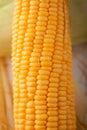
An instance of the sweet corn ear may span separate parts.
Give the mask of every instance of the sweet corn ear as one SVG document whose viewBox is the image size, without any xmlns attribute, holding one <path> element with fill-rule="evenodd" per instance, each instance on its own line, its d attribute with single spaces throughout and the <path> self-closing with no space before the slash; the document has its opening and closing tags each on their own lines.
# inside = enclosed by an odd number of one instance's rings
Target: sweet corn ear
<svg viewBox="0 0 87 130">
<path fill-rule="evenodd" d="M 70 38 L 69 31 L 68 14 L 67 5 L 67 0 L 36 0 L 38 1 L 32 0 L 15 0 L 15 7 L 13 24 L 12 51 L 12 63 L 14 79 L 13 83 L 14 99 L 14 114 L 15 130 L 76 130 L 75 108 L 74 105 L 74 91 L 72 73 L 72 58 Z"/>
</svg>

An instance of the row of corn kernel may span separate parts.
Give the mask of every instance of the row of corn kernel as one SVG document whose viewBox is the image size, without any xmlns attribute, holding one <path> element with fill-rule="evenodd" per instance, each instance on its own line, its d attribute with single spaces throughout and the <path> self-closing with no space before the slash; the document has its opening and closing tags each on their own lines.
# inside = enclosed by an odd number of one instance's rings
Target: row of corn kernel
<svg viewBox="0 0 87 130">
<path fill-rule="evenodd" d="M 15 9 L 14 20 L 15 18 L 13 25 L 13 40 L 12 55 L 13 59 L 12 59 L 14 74 L 13 72 L 14 77 L 15 77 L 13 86 L 14 88 L 13 87 L 14 93 L 14 117 L 18 117 L 17 113 L 18 115 L 18 110 L 19 96 L 19 90 L 17 82 L 18 74 L 20 73 L 17 73 L 19 69 L 19 65 L 16 70 L 15 64 L 16 65 L 15 63 L 19 60 L 20 55 L 19 53 L 19 56 L 16 57 L 17 42 L 18 38 L 17 35 L 18 37 L 19 21 L 21 12 L 20 8 L 21 10 L 22 4 L 21 6 L 22 2 L 20 1 L 18 1 L 14 4 L 16 5 Z M 17 121 L 18 120 L 15 120 L 15 124 Z"/>
<path fill-rule="evenodd" d="M 72 76 L 72 64 L 71 66 L 72 62 L 71 64 L 72 60 L 71 45 L 70 37 L 69 32 L 70 34 L 69 29 L 69 25 L 68 20 L 69 16 L 68 15 L 68 11 L 66 1 L 63 2 L 65 2 L 64 6 L 65 14 L 65 27 L 66 25 L 65 29 L 66 27 L 65 32 L 65 45 L 64 43 L 65 47 L 66 55 L 64 58 L 65 61 L 67 65 L 66 72 L 67 70 L 67 77 L 66 75 L 67 79 L 67 107 L 68 105 L 67 110 L 67 129 L 70 129 L 75 130 L 76 128 L 75 112 L 74 99 L 74 94 L 73 89 L 74 89 L 73 85 Z"/>
<path fill-rule="evenodd" d="M 66 83 L 67 83 L 66 79 L 66 75 L 64 73 L 66 65 L 65 65 L 63 57 L 64 55 L 64 37 L 65 33 L 64 35 L 65 31 L 65 21 L 64 14 L 65 16 L 64 11 L 64 1 L 61 1 L 59 5 L 58 12 L 59 12 L 58 15 L 59 20 L 58 29 L 58 33 L 61 35 L 58 35 L 58 39 L 61 45 L 58 46 L 60 46 L 58 50 L 60 50 L 61 54 L 60 52 L 60 58 L 59 58 L 61 62 L 62 67 L 61 65 L 62 70 L 60 72 L 59 81 L 58 96 L 58 109 L 59 107 L 58 112 L 58 129 L 61 130 L 66 130 L 67 128 L 66 124 L 67 125 L 66 121 L 67 123 L 67 108 L 66 110 L 67 106 L 67 104 L 66 100 L 67 102 L 66 95 L 67 95 L 66 90 Z"/>
<path fill-rule="evenodd" d="M 15 62 L 16 66 L 15 64 L 15 73 L 16 71 L 15 76 L 16 78 L 14 91 L 17 91 L 14 94 L 14 96 L 16 96 L 18 91 L 18 97 L 15 98 L 18 99 L 17 103 L 14 99 L 14 105 L 15 107 L 14 111 L 18 111 L 14 113 L 17 113 L 13 116 L 16 116 L 15 121 L 16 125 L 15 126 L 16 129 L 24 129 L 25 123 L 25 114 L 26 98 L 27 100 L 26 93 L 26 81 L 24 76 L 26 75 L 28 63 L 26 67 L 24 62 L 28 61 L 27 60 L 27 57 L 22 57 L 25 56 L 23 49 L 24 49 L 23 46 L 24 48 L 23 44 L 26 30 L 27 26 L 25 25 L 27 25 L 28 13 L 29 5 L 28 1 L 25 1 L 23 0 L 21 6 L 21 11 L 19 19 L 19 28 L 18 28 L 19 30 L 17 35 L 18 35 L 16 43 L 17 44 L 16 46 L 17 52 L 16 50 Z M 16 107 L 15 105 L 16 103 L 17 105 Z M 24 8 L 27 7 L 26 9 Z"/>
<path fill-rule="evenodd" d="M 39 2 L 39 1 L 30 0 L 30 5 L 29 14 L 28 21 L 27 40 L 26 38 L 27 43 L 31 44 L 27 46 L 30 47 L 30 45 L 33 47 L 28 61 L 29 63 L 29 67 L 28 72 L 26 78 L 27 82 L 26 80 L 27 90 L 27 96 L 28 100 L 26 105 L 25 118 L 25 130 L 30 130 L 28 129 L 32 130 L 34 129 L 35 119 L 35 111 L 34 98 L 36 87 L 36 80 L 37 72 L 39 68 L 39 64 L 37 63 L 38 58 L 34 52 L 35 48 L 35 44 L 34 42 L 36 38 L 36 27 L 38 18 Z"/>
<path fill-rule="evenodd" d="M 35 39 L 32 41 L 34 42 L 33 51 L 31 54 L 30 63 L 30 67 L 29 74 L 30 74 L 28 78 L 28 82 L 30 78 L 30 81 L 33 77 L 33 81 L 32 79 L 31 84 L 28 83 L 29 87 L 28 85 L 28 95 L 29 99 L 31 96 L 33 100 L 34 99 L 35 92 L 35 88 L 37 83 L 36 84 L 36 79 L 40 65 L 39 65 L 40 63 L 39 62 L 40 54 L 42 50 L 43 37 L 44 35 L 43 36 L 44 32 L 44 29 L 45 27 L 40 28 L 42 23 L 42 19 L 41 18 L 42 16 L 40 11 L 39 10 L 42 9 L 38 7 L 38 17 L 36 24 L 35 31 L 36 31 L 35 34 Z M 36 126 L 34 123 L 30 124 L 28 124 L 30 120 L 33 118 L 34 121 L 35 119 L 35 114 L 34 116 L 31 112 L 31 115 L 28 116 L 31 117 L 31 118 L 27 119 L 27 123 L 28 122 L 26 125 L 26 130 L 30 128 L 31 129 L 35 128 Z M 36 4 L 35 0 L 34 2 L 33 0 L 32 4 Z M 34 111 L 34 107 L 36 106 L 33 105 L 32 108 Z M 34 100 L 33 102 L 32 100 L 32 104 L 33 104 L 35 104 Z M 29 110 L 30 108 L 28 107 L 27 109 Z M 33 95 L 32 93 L 33 90 Z M 38 6 L 40 6 L 39 4 Z"/>
<path fill-rule="evenodd" d="M 58 1 L 56 1 L 52 2 L 54 1 L 50 2 L 49 14 L 48 25 L 47 35 L 50 37 L 47 38 L 48 42 L 48 46 L 47 44 L 48 50 L 50 47 L 50 51 L 52 54 L 50 55 L 51 59 L 50 61 L 49 59 L 49 63 L 51 60 L 51 65 L 50 67 L 51 69 L 49 77 L 48 93 L 47 96 L 47 117 L 48 115 L 47 122 L 47 130 L 57 130 L 58 128 L 58 108 L 57 104 L 58 100 L 58 76 L 56 72 L 54 72 L 54 66 L 53 68 L 54 64 L 53 65 L 54 56 L 53 58 L 55 51 L 55 42 L 57 41 L 55 41 L 57 34 L 58 18 Z M 55 65 L 57 65 L 56 63 Z"/>
<path fill-rule="evenodd" d="M 38 72 L 37 81 L 37 86 L 35 96 L 35 130 L 46 129 L 46 123 L 47 113 L 46 115 L 47 111 L 46 100 L 47 91 L 48 77 L 48 73 L 47 76 L 43 67 L 42 69 L 42 65 L 44 67 L 46 66 L 41 64 L 44 64 L 44 60 L 42 56 L 41 55 L 40 53 L 39 61 L 40 63 L 40 67 Z M 37 37 L 38 35 L 37 39 L 42 41 L 39 43 L 37 40 L 37 44 L 41 44 L 42 45 L 41 48 L 41 54 L 43 50 L 42 51 L 43 47 L 44 39 L 47 28 L 48 20 L 48 15 L 49 11 L 48 13 L 49 5 L 49 0 L 47 1 L 41 1 L 39 5 L 39 11 L 38 15 L 39 13 L 37 28 Z"/>
<path fill-rule="evenodd" d="M 26 108 L 30 106 L 28 105 L 33 105 L 30 103 L 28 103 L 28 99 L 27 88 L 28 84 L 27 82 L 27 78 L 26 78 L 28 74 L 29 70 L 29 65 L 30 67 L 29 62 L 31 61 L 29 61 L 33 48 L 33 40 L 35 36 L 35 26 L 37 19 L 37 17 L 32 17 L 32 12 L 31 10 L 32 4 L 30 1 L 26 1 L 28 2 L 28 13 L 26 23 L 27 21 L 26 26 L 26 30 L 23 44 L 22 57 L 21 62 L 20 75 L 22 75 L 23 73 L 24 77 L 19 80 L 20 85 L 22 84 L 23 87 L 19 89 L 21 89 L 25 91 L 24 96 L 22 99 L 25 98 L 24 107 L 23 105 L 24 111 L 20 113 L 25 116 L 23 116 L 24 124 L 23 122 L 24 128 L 25 129 L 30 129 L 27 127 L 30 122 L 27 122 L 27 121 L 29 118 L 29 110 L 31 111 L 32 110 L 31 106 L 30 109 L 29 109 Z M 37 14 L 38 10 L 36 10 L 37 12 L 34 12 L 33 15 L 37 15 Z M 32 117 L 31 121 L 34 125 L 34 121 Z M 32 24 L 31 21 L 34 21 Z M 22 81 L 22 83 L 20 83 L 20 81 Z M 23 130 L 23 125 L 22 128 Z M 34 116 L 34 113 L 33 114 Z"/>
</svg>

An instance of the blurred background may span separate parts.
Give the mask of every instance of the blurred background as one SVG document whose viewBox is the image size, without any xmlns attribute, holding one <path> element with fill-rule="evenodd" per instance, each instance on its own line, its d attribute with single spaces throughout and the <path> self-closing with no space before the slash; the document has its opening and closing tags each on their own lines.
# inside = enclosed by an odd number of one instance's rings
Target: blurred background
<svg viewBox="0 0 87 130">
<path fill-rule="evenodd" d="M 87 71 L 86 66 L 87 68 L 87 0 L 69 0 L 70 21 L 71 36 L 73 56 L 73 71 L 75 86 L 75 97 L 77 124 L 77 130 L 87 130 Z M 12 80 L 11 61 L 11 31 L 12 23 L 13 11 L 14 1 L 12 0 L 0 0 L 0 107 L 0 121 L 2 121 L 3 120 L 1 128 L 1 130 L 7 130 L 7 123 L 10 130 L 13 130 L 14 128 L 13 122 L 12 107 Z M 8 123 L 7 121 L 8 119 Z"/>
</svg>

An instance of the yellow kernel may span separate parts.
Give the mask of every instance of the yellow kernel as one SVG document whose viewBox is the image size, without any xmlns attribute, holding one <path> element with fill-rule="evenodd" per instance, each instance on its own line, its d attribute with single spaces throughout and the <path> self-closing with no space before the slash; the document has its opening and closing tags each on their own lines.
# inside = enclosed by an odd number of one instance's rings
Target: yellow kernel
<svg viewBox="0 0 87 130">
<path fill-rule="evenodd" d="M 56 34 L 56 31 L 49 29 L 48 31 L 47 29 L 47 34 L 51 35 L 49 34 L 54 35 Z"/>
<path fill-rule="evenodd" d="M 39 8 L 40 11 L 48 11 L 48 9 L 46 8 Z"/>
<path fill-rule="evenodd" d="M 58 89 L 53 87 L 50 87 L 48 90 L 48 92 L 54 92 L 58 93 Z"/>
<path fill-rule="evenodd" d="M 67 82 L 62 82 L 61 80 L 60 85 L 61 86 L 63 87 L 64 85 L 64 87 L 67 86 Z"/>
<path fill-rule="evenodd" d="M 18 109 L 19 111 L 24 113 L 24 107 L 23 109 L 22 107 Z"/>
<path fill-rule="evenodd" d="M 50 121 L 55 122 L 53 121 L 57 122 L 58 120 L 58 116 L 52 116 L 48 117 L 48 122 L 52 122 Z"/>
<path fill-rule="evenodd" d="M 30 101 L 27 103 L 27 107 L 31 108 L 34 107 L 34 101 Z"/>
<path fill-rule="evenodd" d="M 47 103 L 47 106 L 51 108 L 53 107 L 53 108 L 58 106 L 57 103 Z"/>
<path fill-rule="evenodd" d="M 48 111 L 58 111 L 58 107 L 51 107 L 53 108 L 48 108 Z"/>
<path fill-rule="evenodd" d="M 51 77 L 58 78 L 59 73 L 58 75 L 57 71 L 53 72 L 51 72 Z"/>
<path fill-rule="evenodd" d="M 36 112 L 35 111 L 33 108 L 26 108 L 26 114 L 30 114 L 29 115 Z"/>
<path fill-rule="evenodd" d="M 28 19 L 28 24 L 36 23 L 36 19 L 34 18 L 30 19 Z M 33 28 L 29 30 L 31 31 L 29 32 L 34 32 L 36 30 Z M 31 11 L 30 10 L 30 12 L 31 12 Z"/>
<path fill-rule="evenodd" d="M 38 73 L 36 72 L 31 71 L 33 72 L 31 72 L 30 70 L 29 75 L 32 76 L 37 76 Z M 28 81 L 28 83 L 29 83 L 29 82 Z"/>
<path fill-rule="evenodd" d="M 66 130 L 67 128 L 67 126 L 65 125 L 59 125 L 59 130 Z"/>
<path fill-rule="evenodd" d="M 29 17 L 29 19 L 36 19 L 37 18 L 37 14 L 30 14 Z"/>
<path fill-rule="evenodd" d="M 27 88 L 28 92 L 33 93 L 35 93 L 36 88 L 34 87 L 29 87 Z"/>
<path fill-rule="evenodd" d="M 44 86 L 40 85 L 37 85 L 37 89 L 46 90 L 48 89 L 48 85 L 42 85 Z"/>
<path fill-rule="evenodd" d="M 36 115 L 36 120 L 46 120 L 47 118 L 47 114 L 40 114 Z"/>
<path fill-rule="evenodd" d="M 28 95 L 28 100 L 33 100 L 34 99 L 34 95 L 36 94 L 28 92 L 27 97 Z"/>
<path fill-rule="evenodd" d="M 45 125 L 46 123 L 46 121 L 39 120 L 35 120 L 35 124 L 40 125 Z"/>
<path fill-rule="evenodd" d="M 57 21 L 52 20 L 54 21 L 48 21 L 48 24 L 51 25 L 55 25 L 56 26 L 57 25 Z M 53 12 L 51 13 L 55 15 L 57 13 Z M 51 34 L 51 36 L 52 36 L 52 35 Z"/>
<path fill-rule="evenodd" d="M 56 128 L 48 127 L 47 126 L 47 130 L 58 130 L 58 128 L 54 127 Z"/>
<path fill-rule="evenodd" d="M 53 66 L 54 68 L 58 68 L 58 69 L 62 68 L 62 65 L 60 64 L 55 64 L 54 62 Z"/>
<path fill-rule="evenodd" d="M 36 26 L 36 31 L 45 31 L 46 27 L 44 26 Z M 38 16 L 38 18 L 39 18 L 39 17 Z"/>
<path fill-rule="evenodd" d="M 27 125 L 30 126 L 34 126 L 34 121 L 26 120 L 26 127 Z"/>
<path fill-rule="evenodd" d="M 60 102 L 64 101 L 63 102 L 65 101 L 66 103 L 67 97 L 64 97 L 60 96 L 62 97 L 59 96 L 58 101 Z"/>
<path fill-rule="evenodd" d="M 49 81 L 47 80 L 38 80 L 37 83 L 39 85 L 48 85 L 49 83 Z"/>
<path fill-rule="evenodd" d="M 39 62 L 39 57 L 31 57 L 30 60 L 31 64 L 33 62 Z"/>
<path fill-rule="evenodd" d="M 43 48 L 34 48 L 33 52 L 37 52 L 41 53 L 42 49 Z M 39 40 L 41 39 L 37 39 L 35 40 Z M 43 41 L 39 42 L 42 43 L 42 42 Z"/>
<path fill-rule="evenodd" d="M 44 11 L 41 10 L 39 11 L 39 15 L 43 16 L 41 15 L 48 16 L 48 12 L 46 11 Z"/>
<path fill-rule="evenodd" d="M 49 103 L 55 103 L 59 100 L 56 98 L 55 98 L 48 97 L 47 100 Z"/>
<path fill-rule="evenodd" d="M 49 85 L 50 87 L 54 87 L 58 88 L 58 83 L 50 83 Z"/>
<path fill-rule="evenodd" d="M 36 86 L 36 82 L 32 81 L 34 82 L 30 81 L 32 82 L 27 81 L 27 85 L 30 87 L 35 87 Z"/>
<path fill-rule="evenodd" d="M 45 100 L 46 98 L 46 96 L 42 95 L 44 96 L 38 95 L 36 95 L 35 98 L 37 100 Z"/>
<path fill-rule="evenodd" d="M 42 52 L 42 56 L 52 56 L 52 52 Z"/>
<path fill-rule="evenodd" d="M 30 5 L 33 6 L 39 5 L 39 1 L 33 1 L 35 0 L 31 1 L 30 0 Z"/>
<path fill-rule="evenodd" d="M 25 114 L 23 113 L 17 113 L 17 115 L 16 113 L 14 117 L 20 119 L 20 118 L 24 118 L 25 116 Z"/>
<path fill-rule="evenodd" d="M 34 43 L 39 44 L 43 43 L 42 42 L 42 40 L 40 39 L 34 39 Z M 38 53 L 38 51 L 36 52 L 34 51 L 33 53 Z"/>
<path fill-rule="evenodd" d="M 50 45 L 50 44 L 54 43 L 55 40 L 51 37 L 52 38 L 45 38 L 44 41 L 45 43 L 49 43 L 49 47 Z"/>
<path fill-rule="evenodd" d="M 43 51 L 48 52 L 53 52 L 53 48 L 45 47 L 44 46 Z"/>
<path fill-rule="evenodd" d="M 56 30 L 56 26 L 54 25 L 47 24 L 49 25 L 48 26 L 47 25 L 48 29 Z M 56 17 L 52 15 L 48 18 L 50 19 L 50 17 L 54 17 L 52 18 L 56 19 Z M 56 14 L 56 13 L 55 12 L 55 14 Z M 49 21 L 50 23 L 50 20 Z M 52 21 L 52 20 L 51 19 L 51 21 Z"/>
<path fill-rule="evenodd" d="M 18 119 L 15 120 L 17 123 L 21 125 L 23 122 L 24 124 L 24 119 L 19 118 L 21 119 L 20 120 Z"/>
<path fill-rule="evenodd" d="M 43 36 L 45 33 L 46 32 L 38 31 L 37 30 L 36 35 Z M 38 24 L 39 24 L 39 23 L 38 22 Z M 43 23 L 42 22 L 42 24 L 43 24 Z"/>
<path fill-rule="evenodd" d="M 30 72 L 29 72 L 30 76 L 34 77 L 33 76 L 37 76 L 37 71 L 39 70 L 40 67 L 39 66 L 32 66 L 32 67 L 30 67 Z M 32 73 L 33 71 L 34 73 Z M 36 74 L 34 75 L 34 74 Z M 32 73 L 32 74 L 31 73 Z"/>
<path fill-rule="evenodd" d="M 48 95 L 48 97 L 50 97 L 53 98 L 51 97 L 57 98 L 58 94 L 58 93 L 53 92 L 49 92 Z M 59 101 L 59 96 L 58 99 Z"/>
<path fill-rule="evenodd" d="M 49 7 L 49 3 L 47 3 L 43 2 L 43 4 L 41 1 L 40 6 L 42 8 L 48 8 Z"/>
<path fill-rule="evenodd" d="M 31 57 L 35 57 L 40 56 L 40 53 L 36 52 L 32 52 L 31 55 Z"/>
<path fill-rule="evenodd" d="M 49 49 L 53 51 L 54 49 L 54 45 L 51 39 L 51 42 L 47 40 L 50 40 L 45 38 L 44 41 L 43 47 Z M 43 50 L 44 50 L 44 49 L 43 48 Z"/>
<path fill-rule="evenodd" d="M 58 105 L 60 107 L 66 107 L 67 105 L 67 103 L 65 102 L 59 102 Z"/>
<path fill-rule="evenodd" d="M 58 126 L 58 122 L 48 122 L 47 125 L 47 127 L 51 127 L 55 128 L 56 127 L 57 128 Z"/>
<path fill-rule="evenodd" d="M 64 115 L 60 115 L 58 116 L 59 120 L 66 120 L 67 118 L 66 114 Z"/>
<path fill-rule="evenodd" d="M 58 115 L 58 111 L 49 111 L 47 112 L 49 116 L 57 116 Z"/>
<path fill-rule="evenodd" d="M 37 101 L 36 99 L 35 104 L 38 105 L 46 105 L 46 101 L 42 100 L 43 101 Z"/>
<path fill-rule="evenodd" d="M 56 78 L 57 77 L 53 78 L 55 77 L 50 77 L 49 81 L 54 83 L 58 83 L 59 82 L 59 78 L 58 77 Z"/>
<path fill-rule="evenodd" d="M 39 59 L 42 61 L 46 60 L 44 61 L 48 60 L 47 61 L 51 60 L 51 57 L 49 56 L 43 56 Z"/>
<path fill-rule="evenodd" d="M 48 112 L 45 110 L 36 110 L 35 113 L 40 115 L 41 114 L 46 114 Z"/>
<path fill-rule="evenodd" d="M 45 130 L 46 128 L 47 127 L 40 125 L 42 126 L 39 125 L 35 125 L 35 129 L 40 130 Z"/>
<path fill-rule="evenodd" d="M 49 77 L 46 75 L 38 75 L 37 78 L 39 80 L 48 80 Z"/>
<path fill-rule="evenodd" d="M 25 128 L 25 130 L 34 130 L 34 126 L 26 125 Z"/>
<path fill-rule="evenodd" d="M 27 78 L 28 83 L 30 81 L 36 81 L 36 77 L 32 77 L 34 76 L 30 77 L 32 76 L 28 77 Z"/>
<path fill-rule="evenodd" d="M 51 73 L 49 71 L 45 70 L 39 70 L 39 74 L 44 75 L 49 75 Z"/>
<path fill-rule="evenodd" d="M 45 90 L 37 90 L 36 93 L 38 95 L 47 95 L 47 91 Z"/>
<path fill-rule="evenodd" d="M 38 106 L 40 105 L 34 107 L 36 108 L 34 109 L 39 110 L 44 110 L 48 107 L 46 105 Z"/>
<path fill-rule="evenodd" d="M 68 120 L 59 120 L 58 124 L 59 122 L 59 125 L 65 125 L 67 121 Z"/>
<path fill-rule="evenodd" d="M 41 36 L 37 35 L 36 36 L 35 38 L 38 39 L 43 40 L 44 37 L 40 35 Z M 33 46 L 36 47 L 34 46 L 38 47 L 42 47 L 42 45 L 38 44 Z"/>
<path fill-rule="evenodd" d="M 46 22 L 44 21 L 37 21 L 37 25 L 40 26 L 46 26 Z M 42 33 L 43 35 L 43 32 Z"/>
<path fill-rule="evenodd" d="M 65 75 L 61 75 L 60 80 L 65 81 L 67 80 L 67 77 Z"/>
<path fill-rule="evenodd" d="M 66 97 L 66 93 L 67 95 L 66 91 L 61 91 L 63 90 L 59 91 L 58 95 L 62 97 Z"/>
<path fill-rule="evenodd" d="M 52 67 L 51 69 L 51 66 L 42 66 L 43 71 L 44 70 L 48 70 L 51 71 Z"/>
<path fill-rule="evenodd" d="M 57 112 L 61 115 L 67 115 L 67 114 L 66 110 L 61 110 L 61 109 Z"/>
<path fill-rule="evenodd" d="M 17 124 L 15 125 L 15 129 L 16 129 L 20 130 L 24 128 L 24 124 Z"/>
<path fill-rule="evenodd" d="M 38 61 L 34 62 L 30 62 L 30 67 L 39 67 L 40 65 L 39 61 L 37 62 Z"/>
<path fill-rule="evenodd" d="M 26 97 L 26 93 L 20 93 L 20 98 L 22 98 Z"/>
<path fill-rule="evenodd" d="M 52 62 L 50 61 L 42 61 L 41 64 L 43 66 L 49 66 L 47 67 L 52 66 Z"/>
<path fill-rule="evenodd" d="M 29 120 L 34 120 L 35 119 L 35 115 L 33 114 L 26 114 L 26 119 Z"/>
</svg>

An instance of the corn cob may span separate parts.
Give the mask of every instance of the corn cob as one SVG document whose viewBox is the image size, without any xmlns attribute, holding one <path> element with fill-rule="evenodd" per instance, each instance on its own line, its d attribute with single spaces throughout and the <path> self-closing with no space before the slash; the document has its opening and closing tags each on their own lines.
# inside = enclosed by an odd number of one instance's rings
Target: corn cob
<svg viewBox="0 0 87 130">
<path fill-rule="evenodd" d="M 71 46 L 69 32 L 68 20 L 67 1 L 65 0 L 15 0 L 15 7 L 13 25 L 13 33 L 12 56 L 12 62 L 14 81 L 13 80 L 14 98 L 14 114 L 15 130 L 75 130 L 76 128 L 75 121 L 74 96 L 72 76 L 72 61 Z"/>
</svg>

